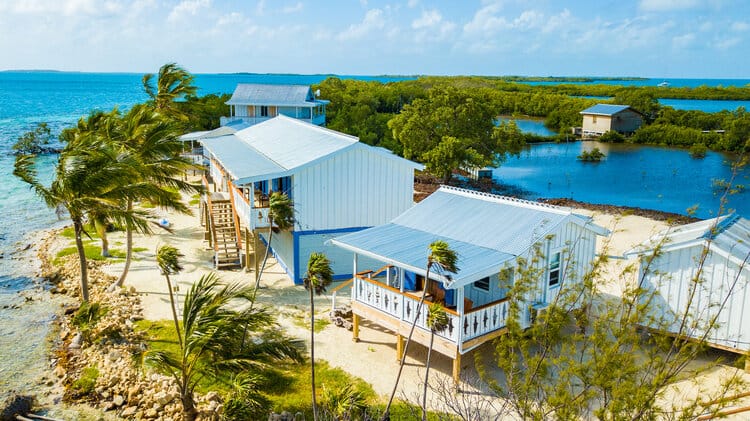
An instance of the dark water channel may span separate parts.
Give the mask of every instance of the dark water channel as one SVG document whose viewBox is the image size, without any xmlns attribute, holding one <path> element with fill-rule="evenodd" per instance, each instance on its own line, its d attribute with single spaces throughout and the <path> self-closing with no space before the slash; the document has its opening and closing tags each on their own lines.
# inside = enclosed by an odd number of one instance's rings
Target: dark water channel
<svg viewBox="0 0 750 421">
<path fill-rule="evenodd" d="M 720 200 L 723 189 L 718 187 L 719 182 L 733 180 L 733 184 L 743 186 L 749 182 L 750 172 L 746 169 L 739 170 L 733 175 L 732 163 L 738 158 L 734 155 L 709 152 L 704 159 L 693 159 L 686 150 L 651 146 L 608 144 L 590 141 L 557 144 L 551 143 L 532 145 L 517 158 L 511 158 L 494 171 L 494 177 L 503 183 L 517 186 L 528 191 L 532 198 L 570 198 L 584 202 L 638 207 L 685 214 L 689 208 L 697 206 L 696 216 L 707 219 L 720 211 Z M 729 196 L 726 208 L 735 210 L 745 217 L 750 217 L 750 192 L 740 192 Z M 585 163 L 575 159 L 584 150 L 590 150 L 597 146 L 607 157 L 599 163 Z"/>
</svg>

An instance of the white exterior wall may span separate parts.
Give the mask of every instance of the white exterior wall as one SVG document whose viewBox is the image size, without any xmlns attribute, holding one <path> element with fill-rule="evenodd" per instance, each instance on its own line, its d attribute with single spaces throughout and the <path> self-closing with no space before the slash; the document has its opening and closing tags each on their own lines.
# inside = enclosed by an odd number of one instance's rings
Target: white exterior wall
<svg viewBox="0 0 750 421">
<path fill-rule="evenodd" d="M 300 277 L 303 276 L 306 269 L 310 254 L 314 252 L 322 252 L 328 257 L 335 276 L 349 275 L 352 271 L 354 253 L 345 249 L 331 245 L 327 245 L 326 241 L 342 234 L 343 233 L 333 233 L 329 234 L 322 234 L 304 235 L 300 236 L 298 241 L 299 251 L 299 265 Z M 358 271 L 375 270 L 386 264 L 364 256 L 358 256 Z"/>
<path fill-rule="evenodd" d="M 290 277 L 294 277 L 294 255 L 293 238 L 291 232 L 287 231 L 283 231 L 278 233 L 274 233 L 272 237 L 272 244 L 271 246 L 276 257 L 282 261 L 280 263 L 284 265 L 290 273 Z M 267 244 L 268 229 L 258 231 Z"/>
<path fill-rule="evenodd" d="M 293 177 L 293 197 L 297 221 L 297 228 L 303 231 L 314 230 L 325 230 L 355 227 L 368 227 L 386 223 L 400 214 L 413 205 L 413 167 L 401 160 L 392 159 L 379 153 L 358 147 L 352 149 L 302 170 Z"/>
<path fill-rule="evenodd" d="M 750 351 L 750 324 L 745 321 L 750 315 L 750 289 L 748 285 L 750 274 L 747 267 L 740 270 L 739 266 L 717 253 L 709 253 L 703 266 L 701 280 L 695 288 L 693 280 L 698 270 L 702 246 L 695 246 L 665 252 L 652 262 L 645 277 L 646 285 L 659 293 L 656 310 L 661 312 L 669 326 L 650 326 L 659 329 L 666 329 L 675 334 L 681 334 L 696 338 L 703 336 L 707 324 L 716 316 L 716 327 L 707 336 L 708 343 L 745 352 Z M 699 320 L 697 327 L 679 332 L 680 321 L 687 310 L 689 317 Z M 691 302 L 690 293 L 694 288 L 695 293 Z M 641 276 L 646 268 L 641 267 Z M 726 302 L 721 309 L 721 304 L 726 298 Z"/>
</svg>

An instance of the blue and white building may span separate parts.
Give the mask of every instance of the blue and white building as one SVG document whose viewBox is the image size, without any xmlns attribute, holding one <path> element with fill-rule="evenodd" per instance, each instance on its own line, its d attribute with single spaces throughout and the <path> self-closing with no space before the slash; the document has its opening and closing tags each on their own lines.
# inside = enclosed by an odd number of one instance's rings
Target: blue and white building
<svg viewBox="0 0 750 421">
<path fill-rule="evenodd" d="M 231 98 L 226 103 L 230 108 L 230 116 L 221 118 L 221 125 L 241 124 L 250 125 L 259 123 L 281 115 L 305 121 L 315 125 L 325 125 L 326 117 L 325 107 L 330 101 L 319 99 L 308 85 L 284 85 L 239 83 L 236 88 Z"/>
<path fill-rule="evenodd" d="M 336 279 L 351 278 L 352 252 L 325 243 L 334 236 L 357 231 L 387 222 L 413 206 L 414 171 L 422 166 L 394 155 L 388 150 L 360 143 L 357 138 L 283 115 L 279 116 L 224 136 L 205 138 L 200 140 L 209 159 L 209 173 L 216 189 L 230 194 L 234 210 L 241 224 L 256 233 L 266 243 L 268 235 L 268 197 L 272 191 L 285 192 L 293 202 L 296 221 L 292 230 L 273 233 L 271 248 L 278 261 L 295 283 L 301 283 L 309 256 L 313 251 L 324 252 L 330 258 Z"/>
<path fill-rule="evenodd" d="M 519 258 L 538 269 L 538 284 L 520 305 L 524 312 L 519 323 L 528 327 L 539 312 L 544 310 L 564 288 L 580 282 L 594 261 L 597 236 L 608 235 L 608 231 L 594 224 L 591 218 L 574 213 L 571 209 L 451 187 L 443 187 L 388 223 L 364 230 L 335 237 L 330 243 L 354 253 L 352 273 L 356 274 L 352 288 L 352 309 L 355 316 L 354 335 L 357 340 L 359 318 L 365 318 L 396 333 L 397 353 L 401 354 L 403 337 L 408 335 L 412 322 L 417 319 L 417 327 L 412 339 L 426 346 L 430 341 L 426 305 L 417 315 L 416 308 L 420 297 L 425 293 L 427 305 L 431 302 L 443 302 L 450 319 L 449 327 L 436 334 L 434 349 L 454 360 L 454 379 L 458 381 L 460 356 L 506 332 L 506 322 L 509 306 L 508 290 L 518 273 Z M 458 274 L 448 274 L 431 270 L 429 280 L 425 281 L 429 245 L 436 240 L 444 240 L 458 255 Z"/>
</svg>

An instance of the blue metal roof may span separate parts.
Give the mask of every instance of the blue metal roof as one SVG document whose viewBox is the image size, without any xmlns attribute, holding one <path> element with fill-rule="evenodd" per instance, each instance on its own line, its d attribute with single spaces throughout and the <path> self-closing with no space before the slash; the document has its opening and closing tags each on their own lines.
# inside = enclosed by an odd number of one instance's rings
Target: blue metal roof
<svg viewBox="0 0 750 421">
<path fill-rule="evenodd" d="M 590 223 L 590 219 L 573 213 L 571 209 L 456 188 L 443 186 L 440 189 L 386 225 L 372 228 L 335 238 L 332 243 L 350 250 L 421 273 L 427 261 L 428 245 L 435 240 L 445 240 L 459 255 L 461 272 L 453 276 L 454 282 L 453 287 L 471 282 L 498 272 L 507 261 L 522 254 L 561 224 L 569 222 L 584 225 L 601 235 L 607 231 Z"/>
<path fill-rule="evenodd" d="M 221 137 L 200 139 L 203 146 L 221 163 L 222 167 L 232 175 L 236 179 L 248 174 L 259 174 L 278 173 L 286 170 L 265 156 L 254 148 L 241 140 L 235 135 L 228 135 Z"/>
<path fill-rule="evenodd" d="M 238 84 L 230 100 L 225 103 L 229 105 L 256 105 L 279 106 L 313 107 L 319 105 L 328 103 L 329 101 L 321 100 L 317 100 L 312 93 L 310 87 L 306 85 L 286 85 L 264 84 Z"/>
<path fill-rule="evenodd" d="M 335 238 L 330 241 L 334 244 L 381 261 L 401 267 L 424 276 L 428 253 L 428 247 L 433 241 L 442 240 L 447 242 L 456 253 L 459 259 L 457 265 L 460 269 L 457 274 L 446 273 L 441 275 L 450 275 L 453 283 L 447 283 L 452 287 L 465 283 L 465 280 L 475 280 L 499 272 L 506 261 L 513 259 L 513 255 L 427 232 L 398 225 L 393 223 L 381 225 Z"/>
<path fill-rule="evenodd" d="M 580 114 L 592 114 L 610 116 L 618 113 L 622 111 L 627 109 L 631 109 L 631 107 L 626 105 L 600 104 L 597 104 L 580 112 Z"/>
</svg>

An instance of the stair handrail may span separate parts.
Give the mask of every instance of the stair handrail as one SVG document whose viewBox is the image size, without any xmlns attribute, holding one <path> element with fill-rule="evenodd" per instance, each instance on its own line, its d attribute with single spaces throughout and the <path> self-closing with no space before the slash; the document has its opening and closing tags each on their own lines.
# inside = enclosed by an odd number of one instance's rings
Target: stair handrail
<svg viewBox="0 0 750 421">
<path fill-rule="evenodd" d="M 206 192 L 206 201 L 208 209 L 208 221 L 210 228 L 210 232 L 215 253 L 215 261 L 218 253 L 218 247 L 217 238 L 215 230 L 215 225 L 213 217 L 213 209 L 210 192 Z"/>
<path fill-rule="evenodd" d="M 242 196 L 241 192 L 231 181 L 227 180 L 229 191 L 230 200 L 233 218 L 235 231 L 235 241 L 238 250 L 242 250 L 240 225 L 234 197 L 234 189 Z"/>
</svg>

